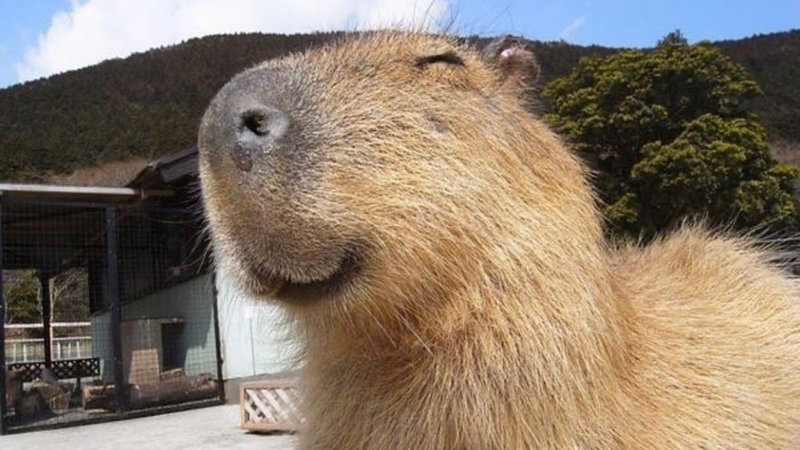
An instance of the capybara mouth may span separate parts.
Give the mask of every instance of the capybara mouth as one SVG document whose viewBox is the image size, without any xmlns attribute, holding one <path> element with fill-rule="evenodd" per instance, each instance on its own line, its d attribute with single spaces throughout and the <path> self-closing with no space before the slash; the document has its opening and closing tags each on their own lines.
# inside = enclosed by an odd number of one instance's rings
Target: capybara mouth
<svg viewBox="0 0 800 450">
<path fill-rule="evenodd" d="M 331 275 L 324 279 L 307 282 L 300 282 L 291 280 L 283 276 L 275 274 L 268 270 L 261 269 L 257 266 L 251 265 L 249 271 L 254 282 L 252 288 L 257 295 L 269 297 L 284 301 L 299 302 L 306 302 L 333 297 L 354 279 L 359 270 L 358 259 L 354 253 L 349 253 L 342 260 L 338 267 Z"/>
</svg>

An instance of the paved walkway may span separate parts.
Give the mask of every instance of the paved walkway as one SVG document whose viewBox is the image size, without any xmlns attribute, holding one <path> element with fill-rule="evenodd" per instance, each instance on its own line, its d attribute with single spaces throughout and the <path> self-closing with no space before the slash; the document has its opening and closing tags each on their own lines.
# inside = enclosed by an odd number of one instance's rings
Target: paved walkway
<svg viewBox="0 0 800 450">
<path fill-rule="evenodd" d="M 250 449 L 273 450 L 293 449 L 296 441 L 295 436 L 283 435 L 260 435 L 247 433 L 239 428 L 239 405 L 225 405 L 134 419 L 51 430 L 0 436 L 0 449 L 29 450 L 65 449 L 98 450 L 157 449 Z"/>
</svg>

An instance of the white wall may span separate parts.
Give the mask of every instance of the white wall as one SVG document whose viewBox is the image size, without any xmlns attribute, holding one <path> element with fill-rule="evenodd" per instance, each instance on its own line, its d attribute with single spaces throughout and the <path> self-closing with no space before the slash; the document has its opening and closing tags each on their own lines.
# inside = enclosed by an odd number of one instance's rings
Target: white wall
<svg viewBox="0 0 800 450">
<path fill-rule="evenodd" d="M 292 360 L 294 349 L 288 327 L 277 305 L 250 299 L 236 287 L 223 268 L 219 267 L 216 274 L 220 335 L 223 363 L 223 379 L 229 379 L 264 374 L 277 374 L 293 369 Z M 123 306 L 123 320 L 140 317 L 192 316 L 186 325 L 193 332 L 186 335 L 193 338 L 192 343 L 186 343 L 188 368 L 193 373 L 199 371 L 213 371 L 213 336 L 211 307 L 206 289 L 210 289 L 210 277 L 202 276 L 178 286 Z M 101 358 L 103 376 L 110 380 L 114 378 L 109 365 L 111 360 L 110 319 L 109 312 L 92 316 L 92 339 L 94 356 Z M 198 321 L 208 326 L 197 327 Z"/>
<path fill-rule="evenodd" d="M 183 330 L 180 334 L 180 340 L 176 345 L 183 367 L 187 374 L 194 375 L 201 373 L 210 373 L 216 376 L 216 358 L 212 309 L 213 293 L 210 275 L 202 275 L 171 287 L 122 305 L 122 320 L 167 318 L 176 317 L 184 320 Z M 109 310 L 91 317 L 92 348 L 93 356 L 101 359 L 101 372 L 105 380 L 113 380 L 112 348 Z"/>
<path fill-rule="evenodd" d="M 274 374 L 292 370 L 292 361 L 294 346 L 290 337 L 289 326 L 284 319 L 278 306 L 264 301 L 256 301 L 249 298 L 233 283 L 233 277 L 228 276 L 221 264 L 217 269 L 216 283 L 218 292 L 219 322 L 222 350 L 224 379 L 252 376 L 260 374 Z"/>
<path fill-rule="evenodd" d="M 185 321 L 179 334 L 179 342 L 175 343 L 181 364 L 187 375 L 196 375 L 200 373 L 210 373 L 216 376 L 216 354 L 213 324 L 213 290 L 211 274 L 204 274 L 122 306 L 122 321 L 137 319 L 168 318 L 178 317 Z"/>
</svg>

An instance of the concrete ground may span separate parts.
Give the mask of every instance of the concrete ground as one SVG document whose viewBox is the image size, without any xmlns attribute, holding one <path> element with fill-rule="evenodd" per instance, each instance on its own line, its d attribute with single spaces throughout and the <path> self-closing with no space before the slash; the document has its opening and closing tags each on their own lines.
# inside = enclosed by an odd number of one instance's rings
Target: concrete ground
<svg viewBox="0 0 800 450">
<path fill-rule="evenodd" d="M 295 448 L 296 437 L 289 435 L 266 435 L 250 434 L 239 428 L 239 405 L 224 405 L 140 418 L 52 430 L 32 432 L 0 436 L 0 448 L 17 450 L 76 449 L 86 450 L 93 449 L 103 450 L 152 449 L 246 449 L 279 450 Z"/>
</svg>

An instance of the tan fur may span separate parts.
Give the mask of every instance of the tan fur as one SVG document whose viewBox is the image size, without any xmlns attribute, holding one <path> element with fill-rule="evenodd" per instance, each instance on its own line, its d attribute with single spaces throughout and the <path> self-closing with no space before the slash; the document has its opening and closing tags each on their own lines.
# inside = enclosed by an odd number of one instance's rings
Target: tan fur
<svg viewBox="0 0 800 450">
<path fill-rule="evenodd" d="M 264 276 L 302 283 L 329 278 L 348 251 L 358 254 L 358 274 L 330 298 L 281 302 L 302 331 L 306 343 L 304 389 L 308 426 L 301 437 L 304 449 L 712 448 L 796 448 L 800 443 L 800 296 L 795 282 L 773 267 L 744 240 L 715 236 L 691 226 L 647 247 L 613 248 L 604 240 L 600 218 L 582 166 L 551 131 L 524 110 L 516 83 L 449 38 L 387 32 L 368 35 L 256 67 L 225 88 L 209 109 L 200 132 L 201 170 L 206 205 L 217 251 L 254 295 L 269 297 L 251 266 L 257 266 Z M 240 172 L 227 157 L 218 123 L 234 93 L 255 85 L 245 80 L 259 72 L 280 73 L 280 85 L 261 86 L 298 124 L 286 145 L 263 155 L 250 173 Z M 413 64 L 416 58 L 449 51 L 459 54 L 466 67 L 438 63 L 421 69 Z"/>
</svg>

